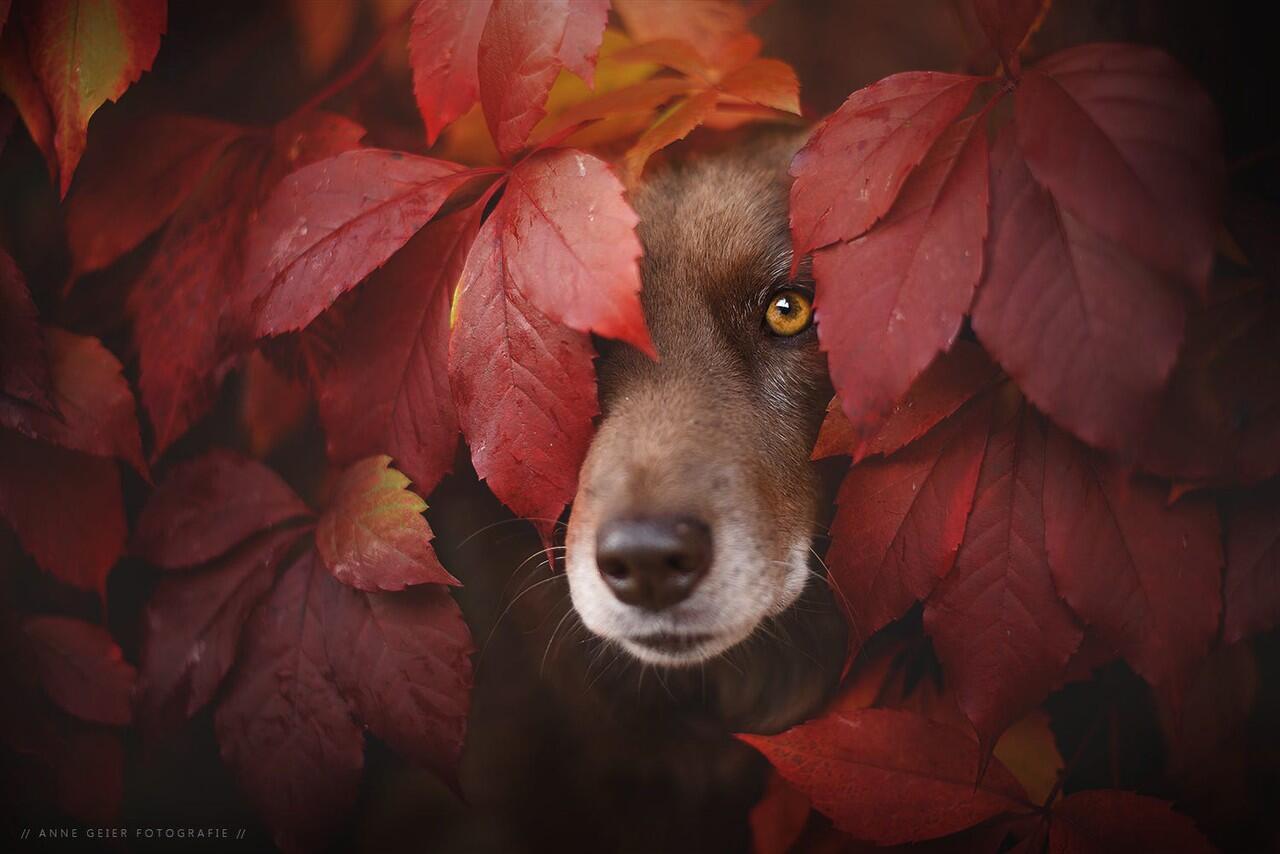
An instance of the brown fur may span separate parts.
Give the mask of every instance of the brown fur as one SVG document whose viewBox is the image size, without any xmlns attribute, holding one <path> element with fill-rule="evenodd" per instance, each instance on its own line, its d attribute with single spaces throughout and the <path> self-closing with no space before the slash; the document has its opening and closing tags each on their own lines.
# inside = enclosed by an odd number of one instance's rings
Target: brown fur
<svg viewBox="0 0 1280 854">
<path fill-rule="evenodd" d="M 577 621 L 566 600 L 565 577 L 545 567 L 529 572 L 541 553 L 526 531 L 511 541 L 515 526 L 501 526 L 452 548 L 444 545 L 449 566 L 491 565 L 496 553 L 529 558 L 519 567 L 520 594 L 485 577 L 464 578 L 463 603 L 481 649 L 462 784 L 473 807 L 444 848 L 473 851 L 743 851 L 750 847 L 746 813 L 762 791 L 766 764 L 730 733 L 780 730 L 815 712 L 838 681 L 845 646 L 844 625 L 825 586 L 812 578 L 799 602 L 765 620 L 744 643 L 698 666 L 663 672 L 640 664 L 617 646 L 594 637 Z M 788 273 L 785 166 L 797 143 L 793 135 L 689 163 L 655 177 L 632 200 L 642 217 L 644 308 L 661 360 L 655 363 L 625 346 L 605 346 L 598 364 L 603 414 L 582 477 L 568 539 L 608 514 L 631 511 L 693 513 L 714 521 L 730 514 L 749 520 L 770 560 L 789 539 L 811 537 L 821 490 L 808 456 L 828 398 L 825 364 L 812 331 L 792 339 L 770 338 L 761 327 L 765 300 Z M 453 509 L 456 519 L 432 518 L 443 542 L 450 527 L 474 532 L 478 513 L 447 494 L 435 506 Z M 766 572 L 749 582 L 762 590 L 781 581 Z M 746 566 L 710 570 L 747 572 Z"/>
</svg>

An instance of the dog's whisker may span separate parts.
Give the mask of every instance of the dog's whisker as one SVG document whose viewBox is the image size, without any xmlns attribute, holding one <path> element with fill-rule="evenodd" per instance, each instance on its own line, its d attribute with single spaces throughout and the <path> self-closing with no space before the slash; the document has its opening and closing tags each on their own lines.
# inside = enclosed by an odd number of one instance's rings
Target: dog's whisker
<svg viewBox="0 0 1280 854">
<path fill-rule="evenodd" d="M 566 524 L 557 518 L 543 517 L 515 517 L 513 518 L 500 520 L 483 526 L 459 542 L 457 548 L 460 549 L 476 537 L 490 530 L 506 525 L 524 522 L 549 522 L 554 529 L 558 527 L 567 528 Z"/>
<path fill-rule="evenodd" d="M 540 557 L 545 557 L 547 551 L 558 550 L 563 550 L 567 547 L 561 546 L 557 546 L 546 549 L 539 548 L 522 560 L 518 566 L 513 570 L 500 592 L 499 599 L 505 599 L 511 586 L 519 577 L 526 567 L 532 565 L 534 571 L 541 567 L 542 563 L 549 563 L 545 560 L 541 563 L 535 564 L 531 563 Z"/>
<path fill-rule="evenodd" d="M 545 671 L 545 667 L 557 634 L 567 619 L 574 616 L 575 612 L 573 608 L 569 608 L 556 625 L 549 639 L 540 664 L 539 671 L 540 676 L 544 675 Z"/>
<path fill-rule="evenodd" d="M 502 622 L 523 596 L 538 588 L 554 581 L 563 579 L 564 575 L 554 575 L 531 584 L 523 589 L 509 602 L 496 620 L 488 633 L 477 658 L 477 667 L 483 661 L 488 648 Z"/>
</svg>

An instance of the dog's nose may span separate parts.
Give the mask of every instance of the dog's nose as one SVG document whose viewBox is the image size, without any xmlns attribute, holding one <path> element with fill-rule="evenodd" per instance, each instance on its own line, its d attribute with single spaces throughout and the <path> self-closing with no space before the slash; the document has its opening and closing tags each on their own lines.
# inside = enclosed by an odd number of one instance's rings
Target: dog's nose
<svg viewBox="0 0 1280 854">
<path fill-rule="evenodd" d="M 713 557 L 710 527 L 698 519 L 685 516 L 615 518 L 600 526 L 597 537 L 597 564 L 603 579 L 618 599 L 627 604 L 650 610 L 661 610 L 685 599 L 706 573 Z"/>
</svg>

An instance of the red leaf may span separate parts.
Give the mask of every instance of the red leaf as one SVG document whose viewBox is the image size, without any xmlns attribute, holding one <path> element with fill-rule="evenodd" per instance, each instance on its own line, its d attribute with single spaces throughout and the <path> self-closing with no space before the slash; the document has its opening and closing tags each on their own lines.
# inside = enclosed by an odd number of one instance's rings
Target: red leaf
<svg viewBox="0 0 1280 854">
<path fill-rule="evenodd" d="M 696 81 L 712 80 L 716 75 L 709 62 L 698 49 L 686 39 L 683 32 L 680 38 L 660 38 L 624 48 L 611 55 L 612 59 L 624 63 L 658 64 L 679 72 L 687 78 L 686 86 Z"/>
<path fill-rule="evenodd" d="M 330 583 L 323 615 L 326 647 L 337 684 L 363 722 L 392 748 L 449 779 L 454 780 L 465 734 L 472 675 L 470 656 L 473 651 L 470 635 L 459 609 L 447 592 L 436 587 L 422 587 L 396 594 L 368 594 Z"/>
<path fill-rule="evenodd" d="M 1173 811 L 1170 803 L 1130 792 L 1115 790 L 1081 791 L 1067 797 L 1056 806 L 1052 814 L 1048 845 L 1048 854 L 1118 854 L 1139 851 L 1157 851 L 1169 854 L 1210 854 L 1217 850 L 1199 831 L 1192 820 Z"/>
<path fill-rule="evenodd" d="M 702 0 L 692 3 L 685 0 L 614 0 L 613 5 L 629 33 L 638 42 L 650 42 L 666 39 L 677 39 L 685 42 L 700 54 L 704 64 L 716 68 L 727 68 L 743 51 L 743 39 L 754 41 L 758 52 L 758 40 L 747 32 L 748 12 L 742 5 L 732 0 Z"/>
<path fill-rule="evenodd" d="M 951 569 L 964 533 L 982 463 L 992 402 L 989 395 L 973 401 L 922 439 L 884 459 L 869 459 L 851 469 L 839 490 L 828 559 L 830 574 L 845 597 L 852 621 L 851 641 L 863 641 L 884 625 L 902 615 L 916 600 L 925 598 Z"/>
<path fill-rule="evenodd" d="M 1018 144 L 1032 174 L 1062 208 L 1104 241 L 1150 267 L 1172 276 L 1203 293 L 1213 259 L 1225 172 L 1216 113 L 1206 93 L 1167 55 L 1157 50 L 1128 45 L 1090 44 L 1057 53 L 1023 76 L 1016 90 L 1015 122 Z"/>
<path fill-rule="evenodd" d="M 770 774 L 764 795 L 754 806 L 749 814 L 753 854 L 786 854 L 799 839 L 808 821 L 811 811 L 809 800 L 794 788 L 776 771 Z"/>
<path fill-rule="evenodd" d="M 48 410 L 53 410 L 53 381 L 37 311 L 20 270 L 10 256 L 0 248 L 0 392 Z"/>
<path fill-rule="evenodd" d="M 494 0 L 479 43 L 479 91 L 488 127 L 499 152 L 508 159 L 523 147 L 533 129 L 545 114 L 546 99 L 560 70 L 565 67 L 591 85 L 596 58 L 607 18 L 609 0 L 545 0 L 535 4 L 514 0 Z"/>
<path fill-rule="evenodd" d="M 202 117 L 181 115 L 161 115 L 134 122 L 114 139 L 104 140 L 104 145 L 89 152 L 76 189 L 66 203 L 67 236 L 76 275 L 102 269 L 136 246 L 165 223 L 204 179 L 227 147 L 246 131 L 242 127 Z"/>
<path fill-rule="evenodd" d="M 206 568 L 161 579 L 146 607 L 146 633 L 142 656 L 138 708 L 144 726 L 160 725 L 169 714 L 190 718 L 212 699 L 234 662 L 246 619 L 275 582 L 277 569 L 299 537 L 298 530 L 283 529 L 260 536 Z"/>
<path fill-rule="evenodd" d="M 139 389 L 154 428 L 156 456 L 208 411 L 234 355 L 251 340 L 253 293 L 245 289 L 243 257 L 247 225 L 270 190 L 289 171 L 354 147 L 363 130 L 347 120 L 322 114 L 312 114 L 276 128 L 271 137 L 256 135 L 232 145 L 169 222 L 148 267 L 136 285 L 129 301 L 140 360 Z M 192 318 L 191 323 L 175 324 L 173 317 Z"/>
<path fill-rule="evenodd" d="M 649 158 L 656 152 L 686 137 L 713 113 L 719 96 L 715 91 L 699 92 L 680 102 L 661 115 L 637 140 L 627 152 L 624 162 L 627 182 L 633 185 L 638 181 Z"/>
<path fill-rule="evenodd" d="M 930 72 L 909 72 L 891 76 L 852 94 L 836 112 L 823 123 L 792 162 L 791 173 L 796 179 L 791 192 L 791 224 L 796 259 L 830 243 L 859 237 L 892 207 L 906 179 L 940 136 L 966 106 L 981 78 Z"/>
<path fill-rule="evenodd" d="M 1280 327 L 1280 290 L 1257 281 L 1220 279 L 1212 284 L 1209 304 L 1189 317 L 1186 339 L 1149 434 L 1129 437 L 1128 450 L 1145 469 L 1169 477 L 1202 481 L 1255 482 L 1280 474 L 1280 340 L 1274 331 Z"/>
<path fill-rule="evenodd" d="M 285 571 L 269 598 L 260 604 L 244 629 L 245 645 L 215 716 L 215 727 L 223 758 L 229 763 L 252 804 L 261 812 L 278 846 L 290 852 L 323 848 L 356 799 L 363 763 L 363 736 L 334 683 L 326 655 L 321 610 L 326 584 L 333 584 L 310 551 Z"/>
<path fill-rule="evenodd" d="M 1082 620 L 1094 627 L 1103 640 L 1119 649 L 1131 666 L 1152 684 L 1175 687 L 1206 653 L 1217 630 L 1221 606 L 1221 574 L 1223 562 L 1216 508 L 1201 496 L 1188 496 L 1168 507 L 1164 489 L 1155 483 L 1133 479 L 1059 430 L 1051 430 L 1046 452 L 1044 504 L 1046 545 L 1056 588 Z"/>
<path fill-rule="evenodd" d="M 162 0 L 49 0 L 19 7 L 20 19 L 27 37 L 33 69 L 42 86 L 56 125 L 55 144 L 59 165 L 61 195 L 65 197 L 85 145 L 90 117 L 107 100 L 115 101 L 153 64 L 166 24 L 166 3 Z"/>
<path fill-rule="evenodd" d="M 717 86 L 725 93 L 759 105 L 800 115 L 799 90 L 799 81 L 793 68 L 784 62 L 773 59 L 756 59 L 725 76 Z"/>
<path fill-rule="evenodd" d="M 140 365 L 138 389 L 154 430 L 154 455 L 159 455 L 211 407 L 239 337 L 236 331 L 244 322 L 233 310 L 243 267 L 241 255 L 247 220 L 263 179 L 267 154 L 255 139 L 232 145 L 170 221 L 149 264 L 137 282 L 129 302 Z M 192 323 L 173 323 L 175 317 L 191 318 Z"/>
<path fill-rule="evenodd" d="M 678 96 L 688 93 L 696 85 L 690 81 L 676 77 L 655 77 L 639 81 L 631 85 L 598 94 L 584 101 L 569 106 L 556 116 L 556 128 L 565 128 L 587 121 L 609 118 L 626 113 L 646 114 Z"/>
<path fill-rule="evenodd" d="M 954 567 L 925 603 L 924 622 L 962 711 L 973 724 L 984 750 L 991 750 L 1003 730 L 1042 702 L 1061 681 L 1068 662 L 1082 641 L 1083 632 L 1055 591 L 1045 548 L 1044 494 L 1046 425 L 1009 384 L 998 395 L 974 499 Z"/>
<path fill-rule="evenodd" d="M 425 496 L 452 467 L 459 428 L 448 380 L 449 313 L 454 290 L 476 230 L 475 217 L 463 213 L 425 228 L 356 294 L 352 309 L 345 314 L 335 350 L 342 356 L 320 379 L 317 399 L 331 459 L 344 464 L 385 449 Z"/>
<path fill-rule="evenodd" d="M 816 808 L 831 818 L 837 828 L 858 838 L 885 845 L 945 836 L 1010 810 L 1023 808 L 1025 796 L 1017 780 L 996 760 L 976 789 L 979 747 L 967 734 L 912 713 L 882 709 L 845 710 L 796 727 L 776 736 L 739 735 L 740 739 L 759 749 L 789 782 L 810 798 Z"/>
<path fill-rule="evenodd" d="M 316 547 L 324 565 L 339 581 L 362 590 L 399 590 L 409 585 L 425 583 L 459 584 L 440 564 L 429 542 L 433 535 L 422 513 L 427 505 L 419 496 L 407 489 L 410 480 L 390 466 L 390 456 L 374 456 L 351 465 L 338 479 L 330 504 L 321 516 L 316 529 Z"/>
<path fill-rule="evenodd" d="M 1226 565 L 1224 593 L 1223 640 L 1232 643 L 1280 625 L 1280 488 L 1272 486 L 1260 489 L 1227 504 L 1224 513 Z"/>
<path fill-rule="evenodd" d="M 856 435 L 869 437 L 938 353 L 951 347 L 969 307 L 982 270 L 982 250 L 987 228 L 987 140 L 981 123 L 970 119 L 947 129 L 905 185 L 887 217 L 863 237 L 819 251 L 814 257 L 818 334 L 827 355 L 830 374 Z"/>
<path fill-rule="evenodd" d="M 30 642 L 42 685 L 47 696 L 64 711 L 85 721 L 120 726 L 128 725 L 132 719 L 132 695 L 137 672 L 123 657 L 120 649 L 107 631 L 98 626 L 73 618 L 57 616 L 41 616 L 27 619 L 22 627 Z"/>
<path fill-rule="evenodd" d="M 345 152 L 301 169 L 282 180 L 261 210 L 249 235 L 246 253 L 246 289 L 257 301 L 256 333 L 261 337 L 303 328 L 338 297 L 387 260 L 435 215 L 450 193 L 471 177 L 459 165 L 376 148 Z"/>
<path fill-rule="evenodd" d="M 449 376 L 462 430 L 469 444 L 476 474 L 487 481 L 493 493 L 517 514 L 550 525 L 576 493 L 578 471 L 592 434 L 592 420 L 598 412 L 591 342 L 586 335 L 555 324 L 533 306 L 513 283 L 503 249 L 499 218 L 492 217 L 482 227 L 468 258 L 457 300 L 455 330 L 450 342 Z"/>
<path fill-rule="evenodd" d="M 836 397 L 830 404 L 813 455 L 814 459 L 838 455 L 851 455 L 855 463 L 873 455 L 889 455 L 919 438 L 955 412 L 967 401 L 996 382 L 1001 372 L 987 357 L 980 346 L 963 340 L 956 343 L 949 352 L 939 355 L 911 386 L 907 393 L 893 408 L 877 432 L 864 442 L 857 438 Z"/>
<path fill-rule="evenodd" d="M 35 438 L 99 457 L 118 457 L 145 474 L 148 468 L 143 458 L 133 395 L 121 372 L 121 364 L 96 338 L 81 336 L 50 327 L 45 330 L 54 387 L 52 399 L 58 414 L 51 414 L 23 404 L 0 400 L 0 423 Z"/>
<path fill-rule="evenodd" d="M 1182 296 L 1169 286 L 1166 277 L 1148 269 L 1067 210 L 1035 182 L 1008 131 L 997 140 L 992 153 L 991 235 L 985 279 L 979 290 L 972 313 L 973 327 L 986 348 L 1037 406 L 1089 444 L 1119 447 L 1145 428 L 1176 357 L 1185 316 Z"/>
<path fill-rule="evenodd" d="M 977 17 L 992 46 L 997 52 L 1006 67 L 1016 69 L 1016 59 L 1019 49 L 1038 20 L 1047 12 L 1052 0 L 973 0 L 972 4 Z"/>
<path fill-rule="evenodd" d="M 23 547 L 41 567 L 63 582 L 81 589 L 102 592 L 108 573 L 125 548 L 126 526 L 119 477 L 116 462 L 30 440 L 12 431 L 0 428 L 0 514 L 11 523 Z"/>
<path fill-rule="evenodd" d="M 54 130 L 52 114 L 30 64 L 26 40 L 16 21 L 13 26 L 6 26 L 0 34 L 0 91 L 9 97 L 22 119 L 32 140 L 45 159 L 49 175 L 56 182 L 58 178 L 58 160 L 54 145 Z"/>
<path fill-rule="evenodd" d="M 152 494 L 137 520 L 131 542 L 131 551 L 163 569 L 182 569 L 205 563 L 226 553 L 255 533 L 310 514 L 309 509 L 276 473 L 259 463 L 232 451 L 215 449 L 200 457 L 176 466 Z"/>
<path fill-rule="evenodd" d="M 478 97 L 479 87 L 477 52 L 482 32 L 493 0 L 419 0 L 413 14 L 409 37 L 409 53 L 413 71 L 413 87 L 419 109 L 426 125 L 428 144 L 433 145 L 445 127 L 469 110 Z"/>
<path fill-rule="evenodd" d="M 490 217 L 498 234 L 504 277 L 543 314 L 576 330 L 627 341 L 649 355 L 655 355 L 638 297 L 641 286 L 638 263 L 642 249 L 634 228 L 639 219 L 624 198 L 624 188 L 603 162 L 593 156 L 573 150 L 558 150 L 536 154 L 513 169 L 502 200 Z"/>
</svg>

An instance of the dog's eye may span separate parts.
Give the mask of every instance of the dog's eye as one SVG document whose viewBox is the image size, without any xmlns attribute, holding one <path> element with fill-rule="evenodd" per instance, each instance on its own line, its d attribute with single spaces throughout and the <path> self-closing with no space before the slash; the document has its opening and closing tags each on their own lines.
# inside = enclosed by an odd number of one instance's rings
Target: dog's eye
<svg viewBox="0 0 1280 854">
<path fill-rule="evenodd" d="M 765 322 L 770 332 L 778 336 L 787 337 L 794 336 L 809 328 L 813 319 L 813 306 L 810 298 L 797 290 L 788 289 L 777 292 L 771 297 L 765 313 Z"/>
</svg>

